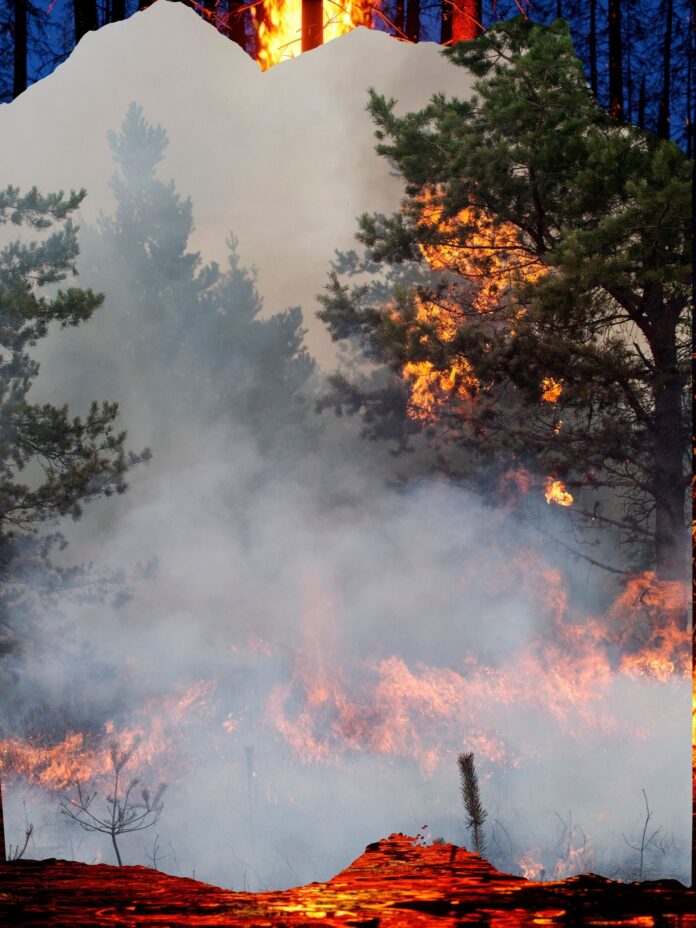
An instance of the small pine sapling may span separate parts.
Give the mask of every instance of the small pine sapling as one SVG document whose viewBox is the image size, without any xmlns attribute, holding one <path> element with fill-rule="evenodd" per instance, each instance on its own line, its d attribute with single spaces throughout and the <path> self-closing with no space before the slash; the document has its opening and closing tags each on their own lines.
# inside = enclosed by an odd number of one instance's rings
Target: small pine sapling
<svg viewBox="0 0 696 928">
<path fill-rule="evenodd" d="M 486 844 L 483 827 L 487 814 L 481 803 L 478 781 L 475 766 L 473 753 L 461 753 L 458 758 L 462 796 L 467 816 L 467 825 L 472 837 L 474 851 L 481 856 L 485 851 Z"/>
</svg>

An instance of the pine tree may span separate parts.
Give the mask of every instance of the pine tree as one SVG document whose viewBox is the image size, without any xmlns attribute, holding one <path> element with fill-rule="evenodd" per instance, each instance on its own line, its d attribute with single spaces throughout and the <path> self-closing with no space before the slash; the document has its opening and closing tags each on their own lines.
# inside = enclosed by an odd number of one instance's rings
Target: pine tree
<svg viewBox="0 0 696 928">
<path fill-rule="evenodd" d="M 486 843 L 483 828 L 487 815 L 481 803 L 478 779 L 475 766 L 473 753 L 461 753 L 458 758 L 462 797 L 467 816 L 467 826 L 471 832 L 474 850 L 479 855 L 484 855 Z"/>
<path fill-rule="evenodd" d="M 77 231 L 71 220 L 85 193 L 41 195 L 35 188 L 23 195 L 11 186 L 0 193 L 0 224 L 24 225 L 39 231 L 54 230 L 36 242 L 11 241 L 0 250 L 0 621 L 3 653 L 14 651 L 20 633 L 17 616 L 29 623 L 37 596 L 51 596 L 74 584 L 80 568 L 55 568 L 51 560 L 52 549 L 65 547 L 60 531 L 45 531 L 66 516 L 78 519 L 86 502 L 126 490 L 126 473 L 133 465 L 150 457 L 147 450 L 138 455 L 125 451 L 125 432 L 114 430 L 119 408 L 113 402 L 92 403 L 84 416 L 71 417 L 67 406 L 31 402 L 27 396 L 40 371 L 32 353 L 37 343 L 48 335 L 51 327 L 77 327 L 88 320 L 104 299 L 90 289 L 56 289 L 68 277 L 74 275 L 78 252 Z"/>
<path fill-rule="evenodd" d="M 369 360 L 390 367 L 396 376 L 386 403 L 386 388 L 368 392 L 349 382 L 335 381 L 334 404 L 349 411 L 361 411 L 374 435 L 393 428 L 397 386 L 413 407 L 413 384 L 423 391 L 420 406 L 425 427 L 443 443 L 461 447 L 479 455 L 474 477 L 503 466 L 527 465 L 581 489 L 589 503 L 583 510 L 594 525 L 604 505 L 620 506 L 622 539 L 633 544 L 637 567 L 655 565 L 662 579 L 683 578 L 686 564 L 685 496 L 688 483 L 688 388 L 691 169 L 676 145 L 616 124 L 593 102 L 563 22 L 542 28 L 519 18 L 444 52 L 454 64 L 468 66 L 478 76 L 476 100 L 466 102 L 436 97 L 425 110 L 397 118 L 392 103 L 373 93 L 369 105 L 382 142 L 377 150 L 395 164 L 404 178 L 407 196 L 399 215 L 362 217 L 359 236 L 370 260 L 397 266 L 427 266 L 426 256 L 440 253 L 441 270 L 418 287 L 395 291 L 387 305 L 375 305 L 366 289 L 350 292 L 334 277 L 320 313 L 335 340 L 358 339 Z"/>
<path fill-rule="evenodd" d="M 131 103 L 119 132 L 108 135 L 118 170 L 111 182 L 117 203 L 114 215 L 102 218 L 85 242 L 85 276 L 114 298 L 108 335 L 101 331 L 96 353 L 108 346 L 108 357 L 99 357 L 101 379 L 108 378 L 114 391 L 128 391 L 141 410 L 147 406 L 169 436 L 183 420 L 200 422 L 223 421 L 241 423 L 259 439 L 270 444 L 289 428 L 299 428 L 306 417 L 307 403 L 302 392 L 315 366 L 303 345 L 302 313 L 297 308 L 262 318 L 263 304 L 255 284 L 255 272 L 240 265 L 235 236 L 231 236 L 228 266 L 223 274 L 215 264 L 204 265 L 199 253 L 188 250 L 193 227 L 193 204 L 179 195 L 173 181 L 164 182 L 156 175 L 169 141 L 163 128 L 148 124 L 140 107 Z"/>
</svg>

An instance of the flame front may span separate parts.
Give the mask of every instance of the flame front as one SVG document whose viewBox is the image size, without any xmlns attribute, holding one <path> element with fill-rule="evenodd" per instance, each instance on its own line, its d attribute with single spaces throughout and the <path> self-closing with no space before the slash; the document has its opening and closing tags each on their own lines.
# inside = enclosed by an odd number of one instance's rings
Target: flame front
<svg viewBox="0 0 696 928">
<path fill-rule="evenodd" d="M 266 0 L 250 9 L 256 31 L 257 45 L 257 60 L 263 71 L 282 61 L 296 57 L 301 53 L 302 37 L 302 0 Z M 360 25 L 370 27 L 372 23 L 372 11 L 374 4 L 363 0 L 324 0 L 323 9 L 324 28 L 323 41 L 327 42 L 349 32 Z"/>
<path fill-rule="evenodd" d="M 616 696 L 632 688 L 680 687 L 690 674 L 690 638 L 685 619 L 688 603 L 685 584 L 659 580 L 649 571 L 629 579 L 604 616 L 573 621 L 561 573 L 529 550 L 521 550 L 509 558 L 498 581 L 516 592 L 517 599 L 541 619 L 541 632 L 494 664 L 465 653 L 453 654 L 446 665 L 397 654 L 368 658 L 347 657 L 339 642 L 335 597 L 318 592 L 308 607 L 302 640 L 289 650 L 254 635 L 232 641 L 229 651 L 272 671 L 269 685 L 256 706 L 232 706 L 220 680 L 203 681 L 169 696 L 150 701 L 121 724 L 109 723 L 96 733 L 69 732 L 61 739 L 40 741 L 12 735 L 0 743 L 3 781 L 22 781 L 48 793 L 66 790 L 77 780 L 103 786 L 111 774 L 108 745 L 115 740 L 123 744 L 138 736 L 141 742 L 132 770 L 170 783 L 184 780 L 202 762 L 224 765 L 233 749 L 238 755 L 252 739 L 274 739 L 285 753 L 285 764 L 335 766 L 352 757 L 369 756 L 384 767 L 412 765 L 425 780 L 452 764 L 463 743 L 477 754 L 484 779 L 494 769 L 511 773 L 553 750 L 559 736 L 583 749 L 589 738 L 646 740 L 652 723 L 640 721 L 627 730 Z M 532 878 L 561 878 L 589 867 L 593 853 L 570 828 L 563 856 L 552 858 L 531 850 L 518 861 L 523 872 Z M 522 729 L 533 721 L 536 737 L 533 749 L 515 739 L 511 716 Z M 205 760 L 190 752 L 201 742 Z M 291 795 L 279 795 L 273 802 L 295 802 Z"/>
</svg>

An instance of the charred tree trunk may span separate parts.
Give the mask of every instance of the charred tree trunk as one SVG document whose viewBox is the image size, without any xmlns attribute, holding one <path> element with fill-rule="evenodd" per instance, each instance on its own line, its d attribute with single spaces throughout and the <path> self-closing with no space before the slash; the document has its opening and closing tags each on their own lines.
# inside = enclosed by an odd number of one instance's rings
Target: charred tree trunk
<svg viewBox="0 0 696 928">
<path fill-rule="evenodd" d="M 15 0 L 14 5 L 14 51 L 13 74 L 13 98 L 15 98 L 27 88 L 27 7 L 26 0 Z"/>
<path fill-rule="evenodd" d="M 420 0 L 408 0 L 408 4 L 406 10 L 406 26 L 405 30 L 406 36 L 410 41 L 415 43 L 419 41 L 420 37 Z"/>
<path fill-rule="evenodd" d="M 682 414 L 683 377 L 678 368 L 676 328 L 678 321 L 666 305 L 662 311 L 650 345 L 655 367 L 655 377 L 653 385 L 654 411 L 652 435 L 654 452 L 653 495 L 655 503 L 655 550 L 656 572 L 660 580 L 684 580 L 687 569 L 687 539 L 685 517 L 685 495 L 687 482 L 684 470 L 685 442 L 685 427 Z"/>
<path fill-rule="evenodd" d="M 659 106 L 657 132 L 659 138 L 670 139 L 670 106 L 671 84 L 671 55 L 673 8 L 673 0 L 667 0 L 665 34 L 663 56 L 663 81 Z"/>
<path fill-rule="evenodd" d="M 123 21 L 126 17 L 126 4 L 125 0 L 112 0 L 110 15 L 110 21 L 113 22 Z"/>
<path fill-rule="evenodd" d="M 452 5 L 450 0 L 442 0 L 441 9 L 441 26 L 440 41 L 443 45 L 451 43 L 452 37 Z"/>
<path fill-rule="evenodd" d="M 597 56 L 597 28 L 596 26 L 597 0 L 589 0 L 589 12 L 590 16 L 589 31 L 589 53 L 590 75 L 590 83 L 593 94 L 596 100 L 598 93 Z"/>
<path fill-rule="evenodd" d="M 453 43 L 472 39 L 481 33 L 482 29 L 481 23 L 482 19 L 482 0 L 453 0 L 452 5 L 451 37 Z"/>
<path fill-rule="evenodd" d="M 0 863 L 5 863 L 7 858 L 6 854 L 6 850 L 4 826 L 4 815 L 2 797 L 2 785 L 0 779 Z"/>
<path fill-rule="evenodd" d="M 246 19 L 248 11 L 245 7 L 246 5 L 245 0 L 229 0 L 225 23 L 225 30 L 228 37 L 248 52 L 248 43 L 246 31 Z"/>
<path fill-rule="evenodd" d="M 640 129 L 645 129 L 646 87 L 645 74 L 641 79 L 639 94 L 637 123 Z"/>
<path fill-rule="evenodd" d="M 397 0 L 394 13 L 394 25 L 397 36 L 404 36 L 405 20 L 405 4 L 404 0 Z"/>
<path fill-rule="evenodd" d="M 609 20 L 608 27 L 609 49 L 609 108 L 611 116 L 618 121 L 624 121 L 623 76 L 623 53 L 621 11 L 621 0 L 609 0 Z"/>
<path fill-rule="evenodd" d="M 77 44 L 84 35 L 89 31 L 95 31 L 98 27 L 97 7 L 96 0 L 73 0 L 75 43 Z"/>
<path fill-rule="evenodd" d="M 302 45 L 301 47 L 303 52 L 311 50 L 317 47 L 323 43 L 323 0 L 302 0 Z"/>
</svg>

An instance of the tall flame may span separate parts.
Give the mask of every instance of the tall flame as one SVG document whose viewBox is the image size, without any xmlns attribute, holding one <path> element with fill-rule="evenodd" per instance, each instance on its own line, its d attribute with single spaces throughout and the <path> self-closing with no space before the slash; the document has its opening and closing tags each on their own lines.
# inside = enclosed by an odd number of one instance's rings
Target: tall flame
<svg viewBox="0 0 696 928">
<path fill-rule="evenodd" d="M 251 13 L 257 35 L 257 60 L 263 71 L 280 62 L 297 56 L 301 53 L 302 35 L 302 0 L 266 0 L 253 7 Z M 323 9 L 324 28 L 322 39 L 326 42 L 345 34 L 360 25 L 370 27 L 372 23 L 372 9 L 375 4 L 366 0 L 324 0 Z"/>
</svg>

